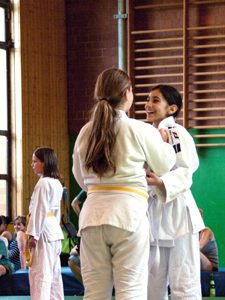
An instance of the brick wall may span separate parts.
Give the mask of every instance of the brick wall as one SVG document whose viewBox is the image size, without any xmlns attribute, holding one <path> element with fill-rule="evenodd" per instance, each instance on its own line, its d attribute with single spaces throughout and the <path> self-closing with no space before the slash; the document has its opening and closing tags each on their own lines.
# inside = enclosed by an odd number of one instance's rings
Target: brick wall
<svg viewBox="0 0 225 300">
<path fill-rule="evenodd" d="M 69 134 L 77 134 L 86 121 L 87 113 L 93 104 L 93 95 L 94 87 L 97 76 L 103 69 L 118 65 L 118 56 L 117 49 L 118 43 L 117 22 L 113 17 L 117 12 L 117 0 L 66 0 L 67 43 L 67 63 L 68 85 L 68 114 Z"/>
</svg>

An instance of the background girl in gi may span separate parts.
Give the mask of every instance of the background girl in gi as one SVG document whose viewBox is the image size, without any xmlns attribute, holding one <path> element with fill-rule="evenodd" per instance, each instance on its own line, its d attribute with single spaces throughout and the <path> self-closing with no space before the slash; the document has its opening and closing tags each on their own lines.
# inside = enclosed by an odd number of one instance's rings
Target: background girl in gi
<svg viewBox="0 0 225 300">
<path fill-rule="evenodd" d="M 168 171 L 174 164 L 174 151 L 170 145 L 163 142 L 159 133 L 153 126 L 137 120 L 129 119 L 126 113 L 131 107 L 133 100 L 133 94 L 130 80 L 127 74 L 121 70 L 114 68 L 103 71 L 98 77 L 95 87 L 94 97 L 96 101 L 90 121 L 81 129 L 75 144 L 73 158 L 73 173 L 80 186 L 87 191 L 87 198 L 80 213 L 79 222 L 79 229 L 81 236 L 80 252 L 82 277 L 85 288 L 84 300 L 111 300 L 113 284 L 115 288 L 116 300 L 147 300 L 147 266 L 149 251 L 149 222 L 147 216 L 147 187 L 145 169 L 147 164 L 156 174 L 161 175 Z"/>
<path fill-rule="evenodd" d="M 192 182 L 192 174 L 198 168 L 199 162 L 194 142 L 191 136 L 185 128 L 175 122 L 175 118 L 178 114 L 182 105 L 182 99 L 180 94 L 175 88 L 165 85 L 160 85 L 153 88 L 150 93 L 145 107 L 148 121 L 152 123 L 157 128 L 162 131 L 162 135 L 173 146 L 176 153 L 176 165 L 171 171 L 159 177 L 152 172 L 148 172 L 147 182 L 155 187 L 153 189 L 156 194 L 154 197 L 150 196 L 149 201 L 149 209 L 152 232 L 155 242 L 151 244 L 149 266 L 148 300 L 161 300 L 168 299 L 168 282 L 171 289 L 171 295 L 173 300 L 187 300 L 201 299 L 200 272 L 200 263 L 198 233 L 204 226 L 203 222 L 190 189 Z"/>
<path fill-rule="evenodd" d="M 32 159 L 31 165 L 34 171 L 40 178 L 35 187 L 32 195 L 29 210 L 30 217 L 27 229 L 27 233 L 29 236 L 29 247 L 31 248 L 32 262 L 29 272 L 30 291 L 32 300 L 47 300 L 51 299 L 58 300 L 64 299 L 60 260 L 61 242 L 63 235 L 60 225 L 60 202 L 62 197 L 63 189 L 62 185 L 59 180 L 60 176 L 57 164 L 57 158 L 52 148 L 42 147 L 35 150 Z"/>
</svg>

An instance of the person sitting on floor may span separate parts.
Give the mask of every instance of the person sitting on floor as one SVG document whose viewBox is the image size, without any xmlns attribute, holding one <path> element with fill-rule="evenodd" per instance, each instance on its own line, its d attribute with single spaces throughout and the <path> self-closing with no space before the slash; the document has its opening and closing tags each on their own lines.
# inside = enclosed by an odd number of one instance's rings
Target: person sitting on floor
<svg viewBox="0 0 225 300">
<path fill-rule="evenodd" d="M 10 236 L 7 231 L 3 232 L 2 235 L 8 239 L 8 244 L 9 242 L 8 249 L 8 256 L 10 260 L 14 265 L 15 271 L 21 269 L 26 269 L 26 237 L 25 233 L 26 227 L 26 217 L 22 216 L 19 216 L 14 219 L 14 233 L 13 237 L 10 233 Z"/>
<path fill-rule="evenodd" d="M 12 239 L 12 235 L 11 232 L 7 231 L 5 231 L 0 235 L 0 239 L 2 239 L 5 243 L 7 249 L 8 249 L 9 243 Z"/>
<path fill-rule="evenodd" d="M 0 240 L 0 276 L 2 276 L 8 273 L 10 273 L 14 272 L 14 267 L 12 263 L 11 262 L 8 257 L 8 253 L 7 248 L 4 241 L 1 238 Z"/>
<path fill-rule="evenodd" d="M 199 234 L 200 255 L 201 267 L 201 271 L 218 271 L 218 249 L 215 237 L 213 232 L 209 227 L 205 227 Z M 203 218 L 203 213 L 202 209 L 199 209 L 200 212 Z"/>
<path fill-rule="evenodd" d="M 79 250 L 80 238 L 78 238 L 78 244 L 74 246 L 75 247 L 71 250 L 70 255 L 68 262 L 68 264 L 76 279 L 81 283 L 83 283 L 81 274 L 80 259 Z M 87 193 L 83 190 L 81 190 L 77 196 L 74 199 L 71 204 L 72 207 L 74 211 L 77 214 L 78 218 L 81 210 L 81 207 L 86 199 L 87 195 Z"/>
<path fill-rule="evenodd" d="M 7 228 L 7 227 L 10 222 L 9 217 L 3 216 L 5 215 L 0 215 L 0 234 L 1 234 L 8 229 Z"/>
<path fill-rule="evenodd" d="M 12 235 L 10 231 L 6 229 L 8 228 L 7 227 L 9 223 L 9 218 L 3 215 L 0 215 L 0 238 L 5 242 L 7 249 L 8 247 L 8 243 L 9 245 L 8 241 L 12 239 Z"/>
</svg>

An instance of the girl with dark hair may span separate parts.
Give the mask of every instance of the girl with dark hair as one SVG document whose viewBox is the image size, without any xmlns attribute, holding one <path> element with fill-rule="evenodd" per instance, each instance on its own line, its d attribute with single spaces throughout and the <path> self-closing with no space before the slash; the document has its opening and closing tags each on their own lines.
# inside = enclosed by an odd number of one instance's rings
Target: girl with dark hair
<svg viewBox="0 0 225 300">
<path fill-rule="evenodd" d="M 82 277 L 85 289 L 84 300 L 111 300 L 113 284 L 117 300 L 147 300 L 147 266 L 149 251 L 149 222 L 147 216 L 147 188 L 145 167 L 149 166 L 159 176 L 169 171 L 174 164 L 175 153 L 169 143 L 164 143 L 159 133 L 153 126 L 137 120 L 131 119 L 126 115 L 133 102 L 133 94 L 129 76 L 124 71 L 114 68 L 103 71 L 98 77 L 96 82 L 94 96 L 96 103 L 94 107 L 90 121 L 81 129 L 75 144 L 73 158 L 73 171 L 75 178 L 80 186 L 87 191 L 87 198 L 82 208 L 79 218 L 79 231 L 81 235 L 80 256 Z"/>
<path fill-rule="evenodd" d="M 10 222 L 6 220 L 9 218 L 3 215 L 0 215 L 0 234 L 1 234 L 5 231 L 6 231 L 8 223 Z"/>
<path fill-rule="evenodd" d="M 32 157 L 32 161 L 31 165 L 33 170 L 40 178 L 35 187 L 32 195 L 29 210 L 29 220 L 26 233 L 29 235 L 28 244 L 31 251 L 32 261 L 30 262 L 29 273 L 30 291 L 32 300 L 39 300 L 43 299 L 47 300 L 54 299 L 60 300 L 64 299 L 60 260 L 61 246 L 61 241 L 63 238 L 63 234 L 60 225 L 60 202 L 62 197 L 63 189 L 62 185 L 59 180 L 60 176 L 58 168 L 56 155 L 53 149 L 46 147 L 42 147 L 35 150 Z"/>
<path fill-rule="evenodd" d="M 10 224 L 9 218 L 3 215 L 0 215 L 0 239 L 2 239 L 5 243 L 7 248 L 8 248 L 9 242 L 12 238 L 12 235 L 10 231 L 8 230 L 7 229 L 9 222 Z"/>
<path fill-rule="evenodd" d="M 61 178 L 60 177 L 60 175 L 57 164 L 57 160 L 56 155 L 53 149 L 45 147 L 40 147 L 42 148 L 37 148 L 34 153 L 33 158 L 37 157 L 36 158 L 42 163 L 43 163 L 43 172 L 42 176 L 45 177 L 49 177 L 57 179 Z"/>
<path fill-rule="evenodd" d="M 200 253 L 199 249 L 198 232 L 204 228 L 204 225 L 197 206 L 190 190 L 192 183 L 192 176 L 198 167 L 199 162 L 194 142 L 191 136 L 185 128 L 174 121 L 182 106 L 182 99 L 180 94 L 174 87 L 166 85 L 158 85 L 151 90 L 148 96 L 145 108 L 146 110 L 147 120 L 159 129 L 164 139 L 173 146 L 176 156 L 176 163 L 172 170 L 161 176 L 159 176 L 150 170 L 147 175 L 147 181 L 153 187 L 150 193 L 149 204 L 150 224 L 154 241 L 151 245 L 150 252 L 149 268 L 148 297 L 149 300 L 164 300 L 168 299 L 168 283 L 170 286 L 172 300 L 198 300 L 202 299 L 201 295 L 200 276 Z"/>
<path fill-rule="evenodd" d="M 14 267 L 13 263 L 9 260 L 8 255 L 8 250 L 4 241 L 0 238 L 0 277 L 6 274 L 10 274 L 14 272 Z"/>
</svg>

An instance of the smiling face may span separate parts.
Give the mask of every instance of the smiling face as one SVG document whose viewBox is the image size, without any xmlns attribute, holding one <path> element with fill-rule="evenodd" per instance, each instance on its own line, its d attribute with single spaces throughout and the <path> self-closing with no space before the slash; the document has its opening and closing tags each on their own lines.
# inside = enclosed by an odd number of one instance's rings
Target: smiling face
<svg viewBox="0 0 225 300">
<path fill-rule="evenodd" d="M 177 109 L 177 105 L 169 105 L 168 103 L 161 93 L 158 89 L 155 89 L 150 92 L 147 98 L 147 102 L 146 102 L 145 106 L 147 121 L 151 123 L 156 127 L 158 127 L 159 123 L 164 119 L 174 114 L 174 113 Z"/>
<path fill-rule="evenodd" d="M 19 231 L 25 231 L 25 227 L 19 219 L 15 221 L 14 224 L 14 229 L 16 233 Z"/>
<path fill-rule="evenodd" d="M 33 153 L 31 166 L 35 174 L 39 175 L 37 176 L 42 176 L 44 173 L 44 162 L 41 162 Z"/>
</svg>

